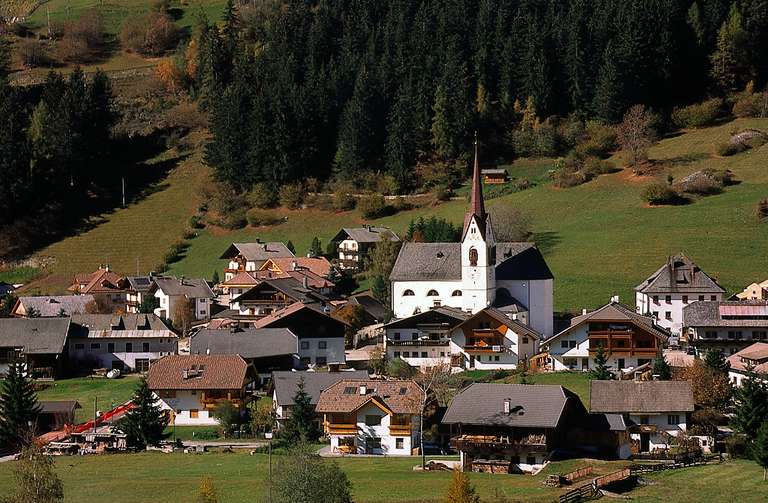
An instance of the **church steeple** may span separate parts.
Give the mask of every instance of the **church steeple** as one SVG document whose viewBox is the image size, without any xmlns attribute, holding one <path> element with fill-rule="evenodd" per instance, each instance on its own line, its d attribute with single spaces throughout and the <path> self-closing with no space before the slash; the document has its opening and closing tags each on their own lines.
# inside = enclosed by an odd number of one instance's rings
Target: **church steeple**
<svg viewBox="0 0 768 503">
<path fill-rule="evenodd" d="M 487 215 L 485 211 L 482 189 L 481 175 L 479 166 L 478 153 L 478 143 L 477 134 L 475 131 L 474 148 L 474 161 L 472 182 L 470 206 L 465 216 L 463 234 L 465 236 L 473 217 L 476 217 L 481 235 L 485 237 L 487 222 Z"/>
</svg>

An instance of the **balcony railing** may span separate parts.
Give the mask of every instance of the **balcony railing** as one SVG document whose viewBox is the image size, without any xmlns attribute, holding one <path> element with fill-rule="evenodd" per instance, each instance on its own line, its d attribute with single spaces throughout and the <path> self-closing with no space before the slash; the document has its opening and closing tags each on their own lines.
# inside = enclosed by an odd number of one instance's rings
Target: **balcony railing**
<svg viewBox="0 0 768 503">
<path fill-rule="evenodd" d="M 357 434 L 357 425 L 353 423 L 326 423 L 325 426 L 326 433 L 331 434 Z"/>
<path fill-rule="evenodd" d="M 390 424 L 390 435 L 403 435 L 410 434 L 412 429 L 411 424 Z"/>
<path fill-rule="evenodd" d="M 392 340 L 388 339 L 387 344 L 395 346 L 448 346 L 451 341 L 446 339 L 444 340 Z"/>
<path fill-rule="evenodd" d="M 488 343 L 478 343 L 470 344 L 463 346 L 463 349 L 468 352 L 495 353 L 499 353 L 506 352 L 507 348 L 503 345 L 501 340 L 497 341 L 490 341 L 494 344 Z"/>
<path fill-rule="evenodd" d="M 634 331 L 616 330 L 591 330 L 587 333 L 590 338 L 594 337 L 601 338 L 630 338 L 634 335 Z"/>
<path fill-rule="evenodd" d="M 513 438 L 502 435 L 495 436 L 491 435 L 463 435 L 451 439 L 451 444 L 455 449 L 462 450 L 470 448 L 477 449 L 502 450 L 514 450 L 523 449 L 533 452 L 546 452 L 547 448 L 546 435 L 529 435 L 525 437 L 517 438 Z"/>
</svg>

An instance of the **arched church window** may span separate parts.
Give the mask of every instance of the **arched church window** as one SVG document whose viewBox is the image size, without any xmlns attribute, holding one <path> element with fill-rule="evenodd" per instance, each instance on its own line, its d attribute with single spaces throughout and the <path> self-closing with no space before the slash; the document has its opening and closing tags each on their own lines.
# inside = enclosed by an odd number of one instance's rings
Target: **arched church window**
<svg viewBox="0 0 768 503">
<path fill-rule="evenodd" d="M 478 260 L 478 253 L 477 251 L 474 247 L 469 249 L 469 258 L 470 266 L 477 266 Z"/>
<path fill-rule="evenodd" d="M 403 290 L 402 296 L 413 296 L 415 295 L 413 290 L 407 289 L 404 292 Z"/>
<path fill-rule="evenodd" d="M 439 296 L 438 292 L 436 290 L 432 289 L 428 291 L 427 296 L 430 297 L 434 297 Z"/>
<path fill-rule="evenodd" d="M 462 296 L 462 291 L 460 290 L 454 290 L 451 295 L 453 297 Z"/>
</svg>

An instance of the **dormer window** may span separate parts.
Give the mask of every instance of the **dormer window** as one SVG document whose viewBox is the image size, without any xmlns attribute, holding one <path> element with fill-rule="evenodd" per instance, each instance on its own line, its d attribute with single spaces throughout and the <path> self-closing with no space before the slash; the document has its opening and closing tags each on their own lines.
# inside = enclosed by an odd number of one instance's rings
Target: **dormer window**
<svg viewBox="0 0 768 503">
<path fill-rule="evenodd" d="M 469 249 L 469 258 L 470 266 L 477 266 L 478 262 L 478 253 L 477 251 L 474 247 Z"/>
<path fill-rule="evenodd" d="M 428 291 L 427 296 L 430 297 L 435 297 L 439 296 L 438 292 L 436 290 L 432 289 Z"/>
<path fill-rule="evenodd" d="M 415 295 L 413 291 L 414 290 L 409 289 L 405 289 L 407 290 L 403 291 L 402 296 L 413 296 Z"/>
<path fill-rule="evenodd" d="M 455 297 L 462 296 L 462 291 L 460 290 L 454 290 L 451 294 L 452 297 Z"/>
</svg>

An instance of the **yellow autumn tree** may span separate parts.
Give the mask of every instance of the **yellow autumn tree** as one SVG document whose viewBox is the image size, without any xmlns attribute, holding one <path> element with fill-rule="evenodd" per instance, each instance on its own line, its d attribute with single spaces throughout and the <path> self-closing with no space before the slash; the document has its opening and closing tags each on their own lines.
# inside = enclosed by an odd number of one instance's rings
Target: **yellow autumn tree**
<svg viewBox="0 0 768 503">
<path fill-rule="evenodd" d="M 213 479 L 209 476 L 204 476 L 201 481 L 197 503 L 218 503 L 219 501 L 213 483 Z"/>
<path fill-rule="evenodd" d="M 467 475 L 463 472 L 459 470 L 454 470 L 450 487 L 446 496 L 445 503 L 479 503 L 481 498 L 476 494 L 474 488 L 471 484 Z"/>
<path fill-rule="evenodd" d="M 159 62 L 155 70 L 155 74 L 157 78 L 164 86 L 167 90 L 173 93 L 178 93 L 184 89 L 185 74 L 175 63 L 172 58 L 165 58 Z"/>
</svg>

